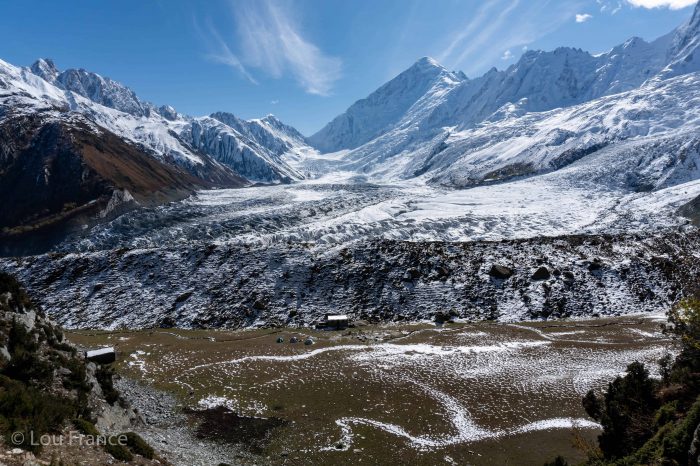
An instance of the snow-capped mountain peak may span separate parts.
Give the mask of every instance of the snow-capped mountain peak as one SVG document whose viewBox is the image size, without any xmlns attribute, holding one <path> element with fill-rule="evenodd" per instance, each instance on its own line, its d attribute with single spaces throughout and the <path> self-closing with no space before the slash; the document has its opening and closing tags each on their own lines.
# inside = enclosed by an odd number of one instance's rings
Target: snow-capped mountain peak
<svg viewBox="0 0 700 466">
<path fill-rule="evenodd" d="M 442 71 L 446 69 L 436 60 L 431 57 L 425 56 L 419 59 L 414 63 L 410 69 L 429 71 L 435 70 L 436 71 Z"/>
<path fill-rule="evenodd" d="M 142 100 L 126 85 L 83 69 L 69 69 L 61 72 L 51 59 L 39 59 L 29 68 L 20 69 L 9 64 L 0 70 L 0 83 L 4 70 L 9 78 L 8 87 L 34 97 L 31 104 L 48 103 L 51 108 L 61 108 L 87 116 L 95 123 L 126 139 L 143 146 L 155 157 L 162 161 L 170 160 L 199 176 L 207 177 L 207 167 L 218 163 L 253 182 L 288 182 L 303 177 L 281 158 L 287 152 L 306 153 L 312 150 L 298 131 L 271 116 L 258 120 L 245 121 L 229 113 L 221 112 L 202 118 L 193 118 L 179 113 L 170 105 L 157 106 Z M 0 95 L 0 105 L 11 105 L 15 100 L 4 102 Z"/>
<path fill-rule="evenodd" d="M 60 70 L 57 69 L 53 60 L 48 58 L 41 58 L 36 61 L 30 68 L 33 73 L 38 76 L 51 83 L 53 83 L 58 75 Z"/>
<path fill-rule="evenodd" d="M 430 57 L 423 57 L 406 70 L 379 88 L 366 98 L 358 101 L 318 132 L 307 139 L 312 145 L 324 152 L 333 152 L 343 149 L 353 149 L 387 132 L 402 120 L 405 113 L 435 86 L 444 83 L 455 85 L 467 79 L 463 74 L 450 72 Z"/>
</svg>

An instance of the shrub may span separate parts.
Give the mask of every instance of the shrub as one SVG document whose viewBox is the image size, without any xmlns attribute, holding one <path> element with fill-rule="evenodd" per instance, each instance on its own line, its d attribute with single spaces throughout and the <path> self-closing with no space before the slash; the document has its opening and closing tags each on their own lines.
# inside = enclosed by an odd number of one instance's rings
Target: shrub
<svg viewBox="0 0 700 466">
<path fill-rule="evenodd" d="M 670 371 L 669 382 L 686 386 L 686 392 L 690 399 L 691 404 L 696 394 L 700 391 L 700 300 L 696 299 L 683 300 L 668 313 L 669 325 L 665 326 L 665 332 L 671 335 L 680 343 L 681 351 L 677 357 Z"/>
<path fill-rule="evenodd" d="M 688 412 L 684 419 L 675 426 L 663 440 L 662 445 L 662 458 L 675 460 L 678 464 L 682 464 L 687 461 L 689 448 L 696 428 L 700 423 L 700 396 Z"/>
<path fill-rule="evenodd" d="M 0 376 L 0 423 L 6 433 L 8 445 L 15 445 L 36 453 L 40 451 L 41 445 L 31 445 L 31 434 L 36 438 L 46 433 L 59 431 L 65 419 L 71 416 L 76 410 L 75 405 L 70 401 L 52 396 L 44 392 L 4 376 Z M 15 432 L 20 432 L 24 434 L 24 442 L 16 445 L 9 436 Z"/>
<path fill-rule="evenodd" d="M 126 446 L 119 444 L 119 440 L 117 436 L 112 436 L 108 438 L 106 443 L 104 447 L 106 452 L 108 453 L 116 459 L 121 461 L 128 462 L 133 460 L 133 455 Z"/>
<path fill-rule="evenodd" d="M 0 311 L 9 312 L 16 312 L 23 309 L 28 309 L 34 307 L 33 303 L 24 289 L 14 277 L 4 272 L 0 272 L 0 295 L 10 296 L 8 300 L 0 300 Z"/>
<path fill-rule="evenodd" d="M 99 431 L 94 424 L 84 419 L 74 418 L 72 422 L 76 429 L 83 434 L 88 436 L 97 437 L 101 435 Z"/>
<path fill-rule="evenodd" d="M 47 361 L 40 360 L 37 354 L 39 345 L 32 333 L 28 331 L 24 324 L 20 323 L 13 319 L 8 332 L 8 338 L 7 349 L 11 356 L 11 360 L 7 366 L 2 370 L 2 374 L 14 379 L 26 382 L 32 380 L 38 383 L 47 385 L 51 383 L 53 370 Z"/>
<path fill-rule="evenodd" d="M 583 400 L 584 407 L 590 416 L 601 423 L 604 432 L 599 436 L 599 445 L 606 459 L 626 456 L 640 447 L 653 435 L 654 415 L 658 403 L 655 396 L 656 383 L 651 379 L 643 364 L 636 362 L 629 365 L 625 377 L 617 377 L 609 386 L 601 402 L 591 390 Z"/>
<path fill-rule="evenodd" d="M 133 453 L 141 456 L 148 459 L 153 459 L 154 455 L 154 449 L 140 436 L 134 432 L 127 432 L 120 435 L 126 436 L 127 442 L 127 446 Z"/>
<path fill-rule="evenodd" d="M 605 458 L 589 456 L 588 466 L 611 465 L 621 466 L 634 465 L 674 465 L 697 464 L 697 453 L 692 458 L 689 453 L 696 429 L 700 423 L 700 333 L 700 299 L 683 300 L 668 313 L 669 324 L 664 326 L 664 331 L 679 343 L 680 352 L 676 358 L 665 356 L 659 361 L 661 381 L 652 381 L 642 364 L 634 363 L 629 366 L 625 376 L 616 378 L 609 386 L 604 396 L 599 398 L 591 391 L 581 400 L 587 413 L 602 424 L 604 431 L 599 437 L 599 446 Z"/>
<path fill-rule="evenodd" d="M 676 417 L 678 409 L 678 402 L 674 401 L 665 404 L 656 412 L 655 417 L 655 425 L 658 429 L 662 427 L 670 422 L 674 421 Z"/>
</svg>

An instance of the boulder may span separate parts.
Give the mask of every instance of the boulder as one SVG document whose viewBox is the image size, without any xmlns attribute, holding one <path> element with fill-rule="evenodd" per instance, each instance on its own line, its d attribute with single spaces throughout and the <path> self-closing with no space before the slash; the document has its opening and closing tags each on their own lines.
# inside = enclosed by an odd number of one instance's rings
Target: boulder
<svg viewBox="0 0 700 466">
<path fill-rule="evenodd" d="M 602 268 L 602 264 L 600 260 L 601 259 L 595 258 L 592 262 L 588 264 L 588 270 L 592 272 L 598 270 Z"/>
<path fill-rule="evenodd" d="M 549 279 L 551 275 L 549 271 L 545 266 L 541 266 L 533 273 L 531 278 L 534 280 L 544 280 Z"/>
<path fill-rule="evenodd" d="M 438 324 L 441 324 L 449 321 L 451 318 L 449 314 L 443 312 L 439 312 L 434 315 L 434 322 Z"/>
<path fill-rule="evenodd" d="M 508 279 L 514 274 L 513 270 L 505 266 L 494 264 L 489 271 L 489 275 L 495 278 L 500 279 Z"/>
</svg>

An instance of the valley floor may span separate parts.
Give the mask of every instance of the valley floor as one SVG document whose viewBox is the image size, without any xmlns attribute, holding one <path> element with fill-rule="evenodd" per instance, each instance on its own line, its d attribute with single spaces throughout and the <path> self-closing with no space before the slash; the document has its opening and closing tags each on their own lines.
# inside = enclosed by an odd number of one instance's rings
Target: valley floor
<svg viewBox="0 0 700 466">
<path fill-rule="evenodd" d="M 489 323 L 433 325 L 417 324 L 361 326 L 336 332 L 290 329 L 221 331 L 169 329 L 113 332 L 73 331 L 66 335 L 74 342 L 85 346 L 116 345 L 118 356 L 117 371 L 132 380 L 174 394 L 176 402 L 195 410 L 190 418 L 211 430 L 221 416 L 256 433 L 242 437 L 240 433 L 215 431 L 220 443 L 224 437 L 247 453 L 229 459 L 229 463 L 315 464 L 499 464 L 538 465 L 562 452 L 569 460 L 581 460 L 584 454 L 573 443 L 594 440 L 599 428 L 584 413 L 580 398 L 591 388 L 602 388 L 633 360 L 645 361 L 651 369 L 668 348 L 668 340 L 659 332 L 663 316 L 649 314 L 603 319 L 513 324 Z M 150 419 L 151 426 L 142 433 L 172 461 L 178 464 L 178 452 L 172 438 L 156 435 L 164 420 L 162 416 Z M 231 409 L 230 415 L 215 410 L 216 405 Z M 308 336 L 314 339 L 313 346 L 302 343 Z M 135 397 L 134 404 L 144 403 L 143 397 Z M 293 335 L 301 340 L 290 344 Z"/>
</svg>

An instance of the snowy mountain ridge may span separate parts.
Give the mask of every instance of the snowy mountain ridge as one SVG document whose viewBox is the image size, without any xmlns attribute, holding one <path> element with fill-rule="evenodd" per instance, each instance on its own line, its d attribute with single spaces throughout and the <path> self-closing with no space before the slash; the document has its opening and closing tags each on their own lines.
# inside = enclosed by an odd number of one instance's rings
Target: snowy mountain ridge
<svg viewBox="0 0 700 466">
<path fill-rule="evenodd" d="M 428 57 L 423 57 L 412 66 L 362 100 L 356 102 L 317 133 L 308 138 L 309 142 L 323 152 L 335 152 L 342 149 L 353 149 L 387 132 L 400 122 L 402 116 L 413 109 L 419 110 L 419 101 L 426 102 L 426 95 L 442 94 L 467 79 L 463 74 L 448 71 L 433 59 Z"/>
<path fill-rule="evenodd" d="M 143 145 L 160 160 L 171 160 L 188 169 L 203 165 L 202 156 L 208 156 L 253 182 L 288 182 L 303 177 L 289 165 L 280 157 L 287 151 L 311 150 L 297 131 L 275 119 L 274 125 L 269 119 L 245 121 L 232 116 L 227 122 L 234 124 L 233 128 L 214 117 L 195 118 L 180 114 L 173 108 L 166 105 L 158 107 L 142 100 L 127 86 L 83 69 L 59 71 L 51 59 L 39 59 L 28 69 L 21 69 L 3 62 L 0 72 L 6 74 L 7 89 L 21 89 L 32 99 L 23 103 L 40 109 L 48 98 L 52 105 L 85 115 L 89 119 L 132 142 Z M 11 101 L 5 100 L 0 105 L 12 105 Z"/>
<path fill-rule="evenodd" d="M 643 88 L 647 92 L 673 92 L 672 86 L 645 85 L 700 71 L 700 62 L 696 62 L 697 50 L 700 43 L 700 6 L 695 11 L 689 22 L 668 34 L 650 42 L 634 37 L 605 53 L 594 55 L 579 49 L 561 47 L 551 52 L 528 51 L 513 65 L 502 71 L 492 69 L 481 77 L 469 79 L 458 73 L 450 73 L 432 59 L 423 59 L 364 99 L 357 102 L 307 141 L 319 149 L 347 150 L 342 159 L 332 166 L 340 170 L 357 171 L 378 180 L 392 180 L 412 178 L 431 172 L 427 179 L 459 187 L 466 186 L 464 180 L 474 173 L 458 173 L 460 164 L 450 167 L 447 160 L 457 163 L 456 153 L 467 146 L 474 147 L 484 141 L 486 132 L 478 129 L 484 125 L 499 133 L 501 140 L 513 137 L 512 147 L 521 134 L 527 134 L 526 120 L 522 120 L 523 125 L 509 124 L 510 134 L 499 132 L 497 122 L 503 123 L 528 115 L 564 109 Z M 384 116 L 377 119 L 382 123 L 377 135 L 374 126 L 365 123 L 373 112 Z M 592 150 L 593 144 L 581 143 L 577 149 L 568 144 L 567 150 Z M 410 92 L 403 89 L 406 81 L 417 83 Z M 654 112 L 656 99 L 650 98 L 647 112 Z M 452 77 L 449 85 L 440 87 L 441 77 Z M 599 136 L 580 133 L 581 138 L 595 140 Z M 396 94 L 403 105 L 395 105 L 391 100 Z M 463 179 L 452 184 L 447 181 L 451 177 Z M 631 138 L 622 131 L 614 137 Z M 513 175 L 523 175 L 522 170 L 515 169 Z M 589 117 L 596 119 L 593 109 Z M 645 114 L 634 114 L 636 119 Z"/>
</svg>

